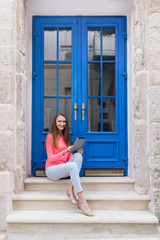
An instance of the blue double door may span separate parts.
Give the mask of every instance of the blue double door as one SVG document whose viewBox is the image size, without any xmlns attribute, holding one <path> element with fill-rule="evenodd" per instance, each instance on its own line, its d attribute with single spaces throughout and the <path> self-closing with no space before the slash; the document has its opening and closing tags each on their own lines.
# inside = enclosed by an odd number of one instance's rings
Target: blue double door
<svg viewBox="0 0 160 240">
<path fill-rule="evenodd" d="M 84 146 L 83 163 L 81 175 L 84 175 L 86 169 L 104 169 L 116 168 L 124 170 L 124 175 L 127 175 L 127 103 L 126 60 L 126 17 L 49 17 L 35 16 L 33 19 L 33 62 L 32 99 L 33 99 L 32 114 L 32 174 L 35 175 L 37 169 L 44 169 L 46 158 L 46 153 L 44 147 L 44 143 L 51 124 L 54 117 L 57 112 L 62 112 L 66 114 L 69 122 L 70 133 L 73 141 L 78 137 L 86 137 L 86 141 Z"/>
</svg>

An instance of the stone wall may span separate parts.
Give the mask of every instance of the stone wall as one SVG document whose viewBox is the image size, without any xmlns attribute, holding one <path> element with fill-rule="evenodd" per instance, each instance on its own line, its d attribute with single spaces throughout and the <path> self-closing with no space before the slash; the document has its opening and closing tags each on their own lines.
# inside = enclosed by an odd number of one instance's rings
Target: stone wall
<svg viewBox="0 0 160 240">
<path fill-rule="evenodd" d="M 26 146 L 25 142 L 26 136 L 26 122 L 25 118 L 26 112 L 26 49 L 25 22 L 25 6 L 23 0 L 0 0 L 1 7 L 0 12 L 0 32 L 1 30 L 0 45 L 0 85 L 0 214 L 0 232 L 6 230 L 6 217 L 12 209 L 11 195 L 13 191 L 20 192 L 24 186 L 24 176 L 25 170 L 24 168 L 26 160 Z"/>
<path fill-rule="evenodd" d="M 160 37 L 160 0 L 134 0 L 133 32 L 134 58 L 133 62 L 134 66 L 134 114 L 133 118 L 134 122 L 134 139 L 133 143 L 134 147 L 134 162 L 136 186 L 137 193 L 145 193 L 149 192 L 151 199 L 150 208 L 160 220 L 160 76 L 160 47 L 159 43 Z"/>
<path fill-rule="evenodd" d="M 136 186 L 135 184 L 136 189 L 139 193 L 143 194 L 147 193 L 149 186 L 149 178 L 148 171 L 149 163 L 148 159 L 149 155 L 148 146 L 148 84 L 149 80 L 148 73 L 149 72 L 148 65 L 148 48 L 147 23 L 146 25 L 147 19 L 147 4 L 145 0 L 140 1 L 138 0 L 134 0 L 133 15 L 133 33 L 134 57 L 133 61 L 134 69 L 134 86 L 133 93 L 134 91 L 133 100 L 134 98 L 133 106 L 133 119 L 134 127 L 133 125 L 134 133 L 133 145 L 134 147 L 134 157 L 133 155 L 135 172 Z"/>
<path fill-rule="evenodd" d="M 16 89 L 15 93 L 16 117 L 16 163 L 15 168 L 16 166 L 15 173 L 15 191 L 18 192 L 23 190 L 24 186 L 25 171 L 26 161 L 26 120 L 27 98 L 27 56 L 26 51 L 27 53 L 26 40 L 26 8 L 25 1 L 23 0 L 17 0 L 16 23 L 17 30 L 16 33 L 16 44 L 17 42 L 16 51 Z"/>
<path fill-rule="evenodd" d="M 150 195 L 152 200 L 150 206 L 160 221 L 160 42 L 159 44 L 160 38 L 160 0 L 147 0 L 148 21 L 147 23 L 148 27 L 149 41 L 149 51 L 148 55 L 149 63 L 149 117 L 149 144 L 150 148 L 149 149 L 150 167 L 149 171 L 151 175 L 151 180 Z"/>
</svg>

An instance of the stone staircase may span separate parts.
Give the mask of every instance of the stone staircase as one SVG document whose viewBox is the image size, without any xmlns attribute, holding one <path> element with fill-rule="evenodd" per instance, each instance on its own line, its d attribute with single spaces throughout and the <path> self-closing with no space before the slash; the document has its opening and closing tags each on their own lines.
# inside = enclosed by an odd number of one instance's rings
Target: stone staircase
<svg viewBox="0 0 160 240">
<path fill-rule="evenodd" d="M 19 194 L 13 194 L 13 212 L 7 217 L 8 227 L 8 240 L 54 240 L 58 239 L 65 240 L 90 239 L 127 240 L 135 239 L 140 240 L 156 240 L 160 239 L 158 236 L 157 229 L 158 219 L 148 210 L 149 196 L 147 195 L 139 195 L 134 190 L 134 179 L 127 177 L 82 177 L 81 180 L 85 193 L 86 198 L 95 215 L 94 217 L 88 217 L 82 214 L 80 210 L 69 202 L 65 193 L 68 185 L 69 180 L 60 180 L 56 182 L 51 181 L 46 178 L 36 178 L 32 177 L 25 180 L 25 191 Z"/>
</svg>

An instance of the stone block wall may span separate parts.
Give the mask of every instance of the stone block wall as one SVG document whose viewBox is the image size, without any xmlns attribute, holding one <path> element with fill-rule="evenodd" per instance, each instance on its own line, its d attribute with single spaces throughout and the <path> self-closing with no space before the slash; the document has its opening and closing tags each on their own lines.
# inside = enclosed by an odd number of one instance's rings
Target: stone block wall
<svg viewBox="0 0 160 240">
<path fill-rule="evenodd" d="M 26 21 L 25 12 L 26 10 L 24 0 L 0 0 L 0 33 L 1 31 L 0 40 L 0 112 L 0 214 L 0 234 L 2 239 L 5 238 L 6 224 L 6 217 L 12 209 L 12 197 L 11 195 L 13 191 L 19 192 L 24 188 L 24 184 L 26 157 L 26 101 L 26 81 L 27 83 L 26 72 L 27 65 L 26 62 Z"/>
<path fill-rule="evenodd" d="M 147 0 L 148 23 L 147 21 L 148 29 L 149 51 L 148 55 L 149 61 L 149 135 L 149 144 L 150 148 L 149 155 L 150 162 L 149 169 L 151 182 L 150 191 L 150 195 L 152 200 L 150 206 L 151 210 L 155 213 L 160 222 L 160 43 L 159 45 L 160 37 L 160 0 Z"/>
<path fill-rule="evenodd" d="M 148 189 L 151 199 L 150 208 L 156 215 L 160 222 L 160 43 L 159 45 L 160 37 L 160 0 L 134 0 L 133 17 L 134 24 L 133 25 L 134 62 L 133 60 L 134 67 L 134 91 L 135 95 L 134 100 L 134 114 L 133 118 L 134 124 L 134 137 L 133 141 L 134 149 L 134 164 L 135 172 L 136 190 L 140 193 L 148 193 Z"/>
<path fill-rule="evenodd" d="M 134 86 L 133 93 L 134 91 L 133 100 L 134 98 L 133 107 L 133 124 L 134 134 L 133 132 L 134 137 L 133 141 L 134 153 L 133 160 L 134 158 L 134 168 L 136 183 L 135 187 L 138 193 L 144 194 L 148 192 L 149 186 L 149 153 L 148 146 L 149 148 L 148 139 L 148 103 L 149 105 L 148 96 L 148 84 L 149 80 L 148 71 L 149 73 L 148 64 L 148 41 L 147 30 L 148 32 L 146 21 L 147 23 L 147 4 L 145 0 L 140 1 L 138 0 L 134 0 L 133 11 L 133 45 L 134 57 L 133 61 L 134 71 Z"/>
</svg>

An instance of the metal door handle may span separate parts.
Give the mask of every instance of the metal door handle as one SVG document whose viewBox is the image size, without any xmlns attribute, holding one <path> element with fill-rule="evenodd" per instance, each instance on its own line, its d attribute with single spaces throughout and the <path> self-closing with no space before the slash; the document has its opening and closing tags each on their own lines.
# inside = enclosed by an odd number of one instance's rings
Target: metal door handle
<svg viewBox="0 0 160 240">
<path fill-rule="evenodd" d="M 77 103 L 74 103 L 74 120 L 77 121 Z"/>
<path fill-rule="evenodd" d="M 85 105 L 86 104 L 82 103 L 82 121 L 86 120 L 85 119 Z"/>
</svg>

